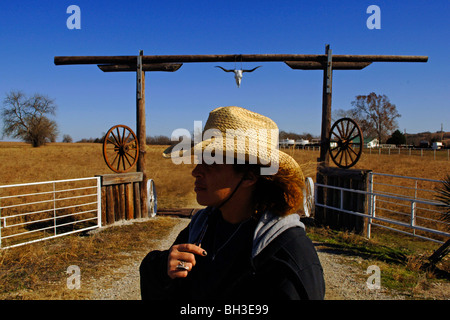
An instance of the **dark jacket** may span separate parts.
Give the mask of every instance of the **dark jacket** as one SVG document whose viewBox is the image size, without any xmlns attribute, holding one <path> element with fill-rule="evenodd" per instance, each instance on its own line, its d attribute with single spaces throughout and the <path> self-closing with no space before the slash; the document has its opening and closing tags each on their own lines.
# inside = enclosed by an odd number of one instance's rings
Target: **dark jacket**
<svg viewBox="0 0 450 320">
<path fill-rule="evenodd" d="M 180 233 L 174 244 L 195 242 L 206 225 L 209 225 L 201 245 L 208 253 L 206 257 L 196 256 L 196 265 L 186 278 L 170 279 L 167 274 L 168 251 L 152 251 L 145 257 L 140 266 L 141 286 L 142 299 L 172 299 L 179 300 L 202 299 L 272 300 L 281 299 L 288 300 L 309 299 L 324 299 L 325 288 L 322 269 L 314 247 L 297 215 L 291 215 L 281 218 L 268 212 L 262 215 L 259 220 L 250 219 L 237 227 L 224 222 L 220 213 L 208 208 L 198 212 L 192 219 L 188 227 Z"/>
</svg>

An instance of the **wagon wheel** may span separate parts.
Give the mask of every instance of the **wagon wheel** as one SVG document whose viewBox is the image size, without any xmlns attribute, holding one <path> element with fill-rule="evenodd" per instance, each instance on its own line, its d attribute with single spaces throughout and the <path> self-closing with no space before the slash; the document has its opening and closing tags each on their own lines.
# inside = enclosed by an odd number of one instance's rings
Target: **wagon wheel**
<svg viewBox="0 0 450 320">
<path fill-rule="evenodd" d="M 335 122 L 331 128 L 330 139 L 330 155 L 334 163 L 341 168 L 349 168 L 355 165 L 358 161 L 362 153 L 363 147 L 363 135 L 361 129 L 355 121 L 349 118 L 342 118 Z"/>
<path fill-rule="evenodd" d="M 157 212 L 157 196 L 155 184 L 153 180 L 148 178 L 147 183 L 148 200 L 147 205 L 148 207 L 150 212 L 150 216 L 152 217 L 156 216 Z"/>
<path fill-rule="evenodd" d="M 305 188 L 303 191 L 303 200 L 304 212 L 306 217 L 309 217 L 314 215 L 314 207 L 315 203 L 314 192 L 314 183 L 312 179 L 313 178 L 308 177 L 306 178 L 305 179 Z"/>
<path fill-rule="evenodd" d="M 117 125 L 108 130 L 103 142 L 103 155 L 106 163 L 110 169 L 118 173 L 128 172 L 137 162 L 139 152 L 138 141 L 134 132 L 128 127 L 124 125 Z"/>
</svg>

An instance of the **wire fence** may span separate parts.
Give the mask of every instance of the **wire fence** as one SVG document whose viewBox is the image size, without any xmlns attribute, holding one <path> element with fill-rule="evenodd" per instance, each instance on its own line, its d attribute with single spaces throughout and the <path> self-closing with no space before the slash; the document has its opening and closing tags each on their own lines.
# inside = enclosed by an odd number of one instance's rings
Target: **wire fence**
<svg viewBox="0 0 450 320">
<path fill-rule="evenodd" d="M 419 157 L 424 159 L 431 159 L 441 161 L 450 161 L 450 149 L 442 149 L 420 148 L 403 148 L 394 147 L 390 148 L 365 148 L 363 153 L 373 156 L 380 155 L 378 156 L 385 155 L 403 155 L 415 157 Z"/>
</svg>

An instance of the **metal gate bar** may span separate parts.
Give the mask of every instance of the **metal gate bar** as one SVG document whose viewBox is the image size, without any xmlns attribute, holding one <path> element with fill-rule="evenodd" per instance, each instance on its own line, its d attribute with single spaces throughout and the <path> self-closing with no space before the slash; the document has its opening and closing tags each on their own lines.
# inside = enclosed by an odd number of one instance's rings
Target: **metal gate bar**
<svg viewBox="0 0 450 320">
<path fill-rule="evenodd" d="M 101 184 L 100 177 L 92 177 L 88 178 L 71 179 L 19 184 L 0 186 L 0 248 L 4 249 L 84 231 L 101 227 Z M 49 229 L 54 231 L 49 233 Z"/>
</svg>

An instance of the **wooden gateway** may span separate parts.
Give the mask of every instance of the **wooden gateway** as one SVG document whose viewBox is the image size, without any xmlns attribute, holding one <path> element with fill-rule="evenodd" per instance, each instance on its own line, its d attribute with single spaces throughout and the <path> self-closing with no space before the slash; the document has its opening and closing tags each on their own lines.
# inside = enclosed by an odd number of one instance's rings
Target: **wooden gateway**
<svg viewBox="0 0 450 320">
<path fill-rule="evenodd" d="M 138 56 L 54 56 L 54 65 L 67 65 L 90 64 L 97 65 L 103 72 L 136 72 L 136 129 L 139 148 L 139 157 L 137 163 L 137 171 L 142 173 L 142 180 L 139 184 L 139 191 L 141 214 L 145 217 L 147 210 L 147 174 L 145 168 L 145 143 L 146 137 L 145 114 L 145 72 L 158 71 L 172 72 L 176 71 L 185 63 L 226 62 L 283 62 L 291 68 L 299 70 L 323 70 L 323 82 L 321 137 L 321 148 L 318 166 L 317 182 L 322 183 L 328 181 L 327 176 L 329 171 L 323 169 L 329 168 L 330 148 L 331 109 L 332 87 L 332 76 L 333 70 L 360 70 L 375 62 L 427 62 L 428 56 L 369 55 L 333 55 L 329 45 L 325 46 L 325 54 L 274 54 L 210 55 L 156 55 L 144 56 L 141 49 Z M 328 224 L 328 218 L 324 218 L 323 222 Z M 331 216 L 327 214 L 320 218 Z"/>
</svg>

